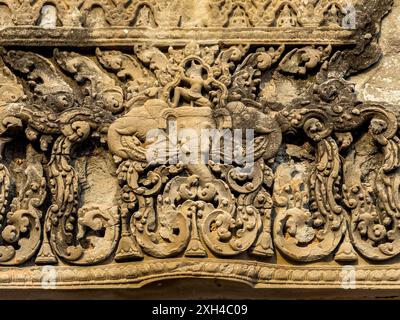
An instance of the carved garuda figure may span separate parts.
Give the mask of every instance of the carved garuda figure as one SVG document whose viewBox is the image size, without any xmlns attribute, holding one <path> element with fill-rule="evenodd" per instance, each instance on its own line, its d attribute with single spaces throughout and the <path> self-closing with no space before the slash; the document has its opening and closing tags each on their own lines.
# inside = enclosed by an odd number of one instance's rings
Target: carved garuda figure
<svg viewBox="0 0 400 320">
<path fill-rule="evenodd" d="M 339 286 L 342 264 L 356 265 L 363 259 L 372 271 L 372 262 L 389 260 L 400 255 L 400 146 L 397 108 L 377 102 L 361 101 L 347 77 L 371 66 L 379 60 L 380 52 L 377 42 L 380 21 L 390 8 L 392 1 L 303 1 L 259 0 L 199 1 L 205 15 L 192 10 L 192 1 L 38 1 L 0 0 L 0 224 L 0 266 L 18 267 L 22 270 L 38 270 L 36 265 L 54 265 L 61 288 L 76 280 L 75 270 L 81 270 L 81 287 L 105 284 L 142 284 L 151 279 L 186 276 L 213 277 L 243 281 L 260 287 L 269 283 L 321 281 L 322 285 Z M 34 274 L 31 282 L 39 284 L 42 274 Z"/>
</svg>

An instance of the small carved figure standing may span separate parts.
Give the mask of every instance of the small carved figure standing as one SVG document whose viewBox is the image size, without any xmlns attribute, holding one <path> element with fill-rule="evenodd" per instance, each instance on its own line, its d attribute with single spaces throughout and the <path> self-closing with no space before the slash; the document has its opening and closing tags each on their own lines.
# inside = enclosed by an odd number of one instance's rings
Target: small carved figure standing
<svg viewBox="0 0 400 320">
<path fill-rule="evenodd" d="M 139 10 L 135 25 L 137 27 L 150 27 L 154 28 L 157 27 L 153 13 L 151 9 L 151 8 L 146 5 Z"/>
<path fill-rule="evenodd" d="M 53 29 L 56 28 L 57 24 L 57 10 L 55 6 L 53 5 L 44 5 L 41 10 L 41 18 L 39 26 L 43 28 L 49 29 Z"/>
<path fill-rule="evenodd" d="M 11 12 L 8 6 L 4 4 L 0 3 L 0 27 L 8 27 L 14 25 Z"/>
</svg>

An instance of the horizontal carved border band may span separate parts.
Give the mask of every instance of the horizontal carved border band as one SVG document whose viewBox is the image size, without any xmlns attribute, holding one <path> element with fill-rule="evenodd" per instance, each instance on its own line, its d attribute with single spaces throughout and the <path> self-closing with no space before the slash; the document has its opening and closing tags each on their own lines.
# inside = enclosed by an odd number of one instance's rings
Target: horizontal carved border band
<svg viewBox="0 0 400 320">
<path fill-rule="evenodd" d="M 205 44 L 212 44 L 223 41 L 229 44 L 245 42 L 251 44 L 354 44 L 361 39 L 359 31 L 363 29 L 362 17 L 366 9 L 362 0 L 314 0 L 310 1 L 296 0 L 287 1 L 281 0 L 262 0 L 248 1 L 244 0 L 158 1 L 150 0 L 118 1 L 105 0 L 39 1 L 0 0 L 0 45 L 19 45 L 96 46 L 109 45 L 128 46 L 137 43 L 150 42 L 155 45 L 185 44 L 191 40 L 195 40 Z"/>
<path fill-rule="evenodd" d="M 330 13 L 345 15 L 363 1 L 357 0 L 326 0 L 314 1 L 292 0 L 288 1 L 282 0 L 187 0 L 183 1 L 177 0 L 36 0 L 32 1 L 18 0 L 1 0 L 2 12 L 2 19 L 3 25 L 33 26 L 37 25 L 49 27 L 49 20 L 43 18 L 55 13 L 54 26 L 90 28 L 124 26 L 159 28 L 170 27 L 188 28 L 193 27 L 203 28 L 212 27 L 221 27 L 234 29 L 240 27 L 267 27 L 274 26 L 281 27 L 326 26 L 341 28 L 342 24 L 329 18 Z"/>
<path fill-rule="evenodd" d="M 168 29 L 158 30 L 116 27 L 91 30 L 79 28 L 59 28 L 51 30 L 35 27 L 30 28 L 18 27 L 13 27 L 0 31 L 0 45 L 58 46 L 62 47 L 69 46 L 83 47 L 90 46 L 131 46 L 135 44 L 149 43 L 154 45 L 167 46 L 171 44 L 178 45 L 183 45 L 195 40 L 200 44 L 217 44 L 222 42 L 226 44 L 238 44 L 242 43 L 255 44 L 283 44 L 294 45 L 298 44 L 333 45 L 353 45 L 358 42 L 353 30 L 344 30 L 334 31 L 324 28 L 307 28 L 282 30 L 278 28 L 248 28 L 229 30 L 218 28 L 200 29 Z"/>
<path fill-rule="evenodd" d="M 321 289 L 344 289 L 343 283 L 348 281 L 348 273 L 343 272 L 343 268 L 324 266 L 287 266 L 254 262 L 248 263 L 237 260 L 222 262 L 218 260 L 209 259 L 205 261 L 199 260 L 191 260 L 183 261 L 179 259 L 170 259 L 166 261 L 150 261 L 131 263 L 122 263 L 117 265 L 101 266 L 95 266 L 88 268 L 66 266 L 54 267 L 55 283 L 51 286 L 45 287 L 45 289 L 86 289 L 109 288 L 138 288 L 156 281 L 181 278 L 208 278 L 241 282 L 256 288 L 313 288 L 317 287 Z M 396 268 L 389 268 L 385 266 L 356 266 L 353 276 L 358 289 L 367 289 L 372 287 L 382 289 L 400 289 L 400 270 Z M 24 269 L 0 269 L 0 288 L 5 289 L 43 289 L 49 274 L 47 267 L 32 267 Z"/>
</svg>

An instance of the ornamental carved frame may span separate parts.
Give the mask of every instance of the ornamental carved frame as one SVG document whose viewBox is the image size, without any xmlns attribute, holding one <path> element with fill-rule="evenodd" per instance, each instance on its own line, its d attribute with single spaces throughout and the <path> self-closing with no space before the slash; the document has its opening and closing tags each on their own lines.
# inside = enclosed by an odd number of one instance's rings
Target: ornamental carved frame
<svg viewBox="0 0 400 320">
<path fill-rule="evenodd" d="M 359 100 L 353 84 L 345 79 L 378 63 L 381 53 L 378 43 L 381 19 L 390 11 L 392 0 L 205 0 L 199 1 L 157 0 L 0 0 L 0 289 L 42 289 L 44 284 L 53 283 L 53 289 L 68 289 L 141 287 L 154 281 L 181 278 L 209 278 L 241 282 L 256 288 L 342 288 L 351 274 L 358 288 L 400 289 L 400 139 L 398 128 L 400 113 L 397 107 L 380 102 Z M 254 170 L 247 174 L 237 174 L 238 163 L 156 164 L 147 161 L 146 135 L 150 129 L 166 129 L 169 118 L 177 120 L 178 129 L 254 129 Z M 294 90 L 296 98 L 282 100 L 278 91 Z"/>
</svg>

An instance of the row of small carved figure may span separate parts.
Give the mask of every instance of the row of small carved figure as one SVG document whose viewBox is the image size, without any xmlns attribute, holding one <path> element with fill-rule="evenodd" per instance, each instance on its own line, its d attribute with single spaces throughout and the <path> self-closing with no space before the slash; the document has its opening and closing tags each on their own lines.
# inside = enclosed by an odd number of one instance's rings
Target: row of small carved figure
<svg viewBox="0 0 400 320">
<path fill-rule="evenodd" d="M 280 0 L 264 1 L 238 1 L 194 2 L 191 7 L 183 1 L 146 1 L 142 0 L 132 1 L 128 7 L 122 4 L 116 6 L 110 1 L 88 1 L 78 0 L 73 3 L 69 1 L 36 1 L 33 6 L 27 0 L 20 3 L 16 0 L 1 0 L 0 5 L 0 26 L 26 25 L 30 26 L 37 25 L 44 28 L 54 28 L 58 26 L 72 27 L 102 28 L 112 26 L 161 27 L 254 27 L 259 26 L 266 27 L 270 26 L 285 27 L 316 26 L 322 26 L 343 27 L 343 18 L 351 13 L 351 7 L 348 2 L 341 1 L 310 1 L 303 5 L 300 1 L 284 1 Z"/>
</svg>

